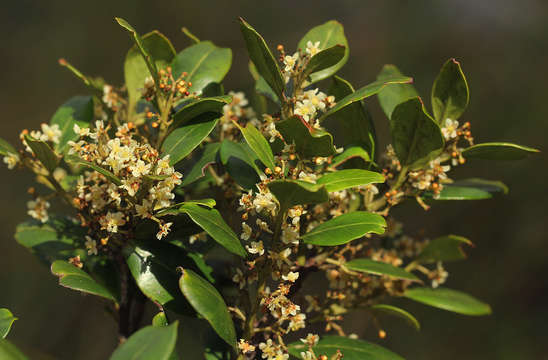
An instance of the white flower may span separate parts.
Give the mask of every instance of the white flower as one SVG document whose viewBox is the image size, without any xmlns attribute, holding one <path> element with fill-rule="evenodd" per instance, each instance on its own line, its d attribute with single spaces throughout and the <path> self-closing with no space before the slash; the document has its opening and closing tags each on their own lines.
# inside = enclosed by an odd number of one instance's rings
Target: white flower
<svg viewBox="0 0 548 360">
<path fill-rule="evenodd" d="M 150 211 L 152 208 L 152 204 L 149 200 L 145 199 L 143 199 L 143 201 L 142 205 L 136 204 L 135 207 L 137 215 L 141 217 L 142 218 L 149 218 L 151 215 Z"/>
<path fill-rule="evenodd" d="M 325 110 L 326 106 L 325 99 L 326 101 L 327 96 L 326 94 L 322 92 L 317 88 L 316 89 L 310 90 L 304 92 L 304 98 L 308 99 L 313 106 L 318 110 Z"/>
<path fill-rule="evenodd" d="M 73 131 L 81 137 L 88 136 L 90 133 L 90 129 L 88 128 L 80 128 L 78 124 L 74 124 L 73 129 Z"/>
<path fill-rule="evenodd" d="M 49 220 L 49 216 L 47 210 L 50 206 L 50 203 L 38 196 L 35 200 L 28 201 L 27 204 L 28 209 L 29 209 L 27 213 L 32 217 L 44 223 Z"/>
<path fill-rule="evenodd" d="M 313 43 L 310 41 L 308 41 L 307 44 L 306 53 L 310 55 L 311 57 L 315 55 L 321 50 L 320 47 L 320 43 L 321 42 L 317 41 Z"/>
<path fill-rule="evenodd" d="M 316 108 L 315 107 L 310 100 L 306 99 L 297 102 L 295 108 L 294 112 L 296 115 L 300 115 L 305 121 L 310 121 L 314 116 L 316 112 Z"/>
<path fill-rule="evenodd" d="M 84 150 L 84 146 L 86 145 L 86 142 L 82 140 L 77 142 L 72 141 L 68 141 L 68 143 L 67 143 L 70 147 L 68 154 L 77 154 Z"/>
<path fill-rule="evenodd" d="M 7 164 L 8 169 L 12 169 L 16 166 L 19 161 L 19 157 L 16 155 L 12 153 L 8 153 L 3 159 L 4 163 Z"/>
<path fill-rule="evenodd" d="M 278 136 L 279 138 L 280 134 L 278 130 L 277 130 L 273 121 L 268 124 L 265 129 L 269 136 L 270 135 L 269 143 L 270 141 L 271 143 L 275 141 Z"/>
<path fill-rule="evenodd" d="M 265 221 L 261 221 L 263 220 L 257 218 L 256 223 L 262 231 L 264 231 L 268 233 L 272 233 L 268 225 Z"/>
<path fill-rule="evenodd" d="M 242 224 L 242 232 L 240 238 L 243 240 L 248 241 L 252 234 L 252 228 L 244 222 Z"/>
<path fill-rule="evenodd" d="M 302 360 L 315 360 L 316 358 L 313 353 L 307 350 L 306 352 L 301 352 L 300 355 Z"/>
<path fill-rule="evenodd" d="M 299 277 L 299 273 L 297 272 L 290 272 L 286 275 L 282 275 L 282 279 L 285 281 L 295 282 Z"/>
<path fill-rule="evenodd" d="M 457 137 L 457 130 L 459 125 L 458 121 L 447 118 L 445 121 L 444 125 L 441 129 L 442 132 L 446 140 L 449 140 Z"/>
<path fill-rule="evenodd" d="M 158 161 L 156 168 L 156 174 L 159 175 L 169 175 L 173 174 L 174 170 L 174 168 L 170 166 L 169 160 L 171 155 L 167 155 Z"/>
<path fill-rule="evenodd" d="M 156 236 L 158 240 L 160 240 L 168 234 L 173 223 L 171 222 L 163 224 L 161 224 L 159 226 L 160 228 Z"/>
<path fill-rule="evenodd" d="M 100 223 L 103 229 L 113 233 L 117 233 L 118 231 L 118 226 L 123 226 L 126 222 L 124 218 L 124 214 L 121 212 L 117 212 L 113 213 L 109 212 L 105 216 L 100 219 Z"/>
<path fill-rule="evenodd" d="M 246 244 L 246 248 L 250 254 L 257 254 L 261 257 L 264 253 L 264 246 L 262 241 L 255 242 L 253 240 L 248 247 Z"/>
<path fill-rule="evenodd" d="M 238 345 L 238 347 L 243 354 L 244 354 L 255 351 L 255 346 L 254 346 L 250 344 L 246 341 L 244 339 L 240 339 Z"/>
<path fill-rule="evenodd" d="M 264 209 L 271 212 L 275 210 L 276 206 L 276 204 L 273 199 L 273 195 L 269 192 L 267 193 L 258 193 L 253 201 L 253 205 L 255 208 L 255 212 L 260 212 Z"/>
<path fill-rule="evenodd" d="M 287 72 L 291 72 L 296 64 L 298 59 L 299 59 L 299 56 L 298 51 L 291 56 L 287 55 L 284 57 L 284 61 L 283 61 L 285 66 L 284 71 Z"/>
<path fill-rule="evenodd" d="M 310 346 L 316 346 L 319 341 L 319 336 L 311 333 L 308 333 L 307 337 L 303 339 L 303 338 L 300 339 L 304 344 L 308 344 Z"/>
<path fill-rule="evenodd" d="M 130 170 L 131 170 L 133 176 L 137 178 L 146 175 L 150 172 L 151 164 L 147 164 L 143 161 L 142 160 L 138 160 L 136 164 L 132 166 L 130 166 Z"/>
<path fill-rule="evenodd" d="M 39 140 L 46 141 L 50 141 L 57 144 L 59 141 L 59 139 L 62 134 L 61 129 L 60 131 L 59 126 L 60 125 L 54 124 L 50 126 L 46 123 L 42 123 L 41 125 L 42 135 Z"/>
<path fill-rule="evenodd" d="M 285 244 L 287 244 L 291 243 L 296 245 L 300 242 L 298 241 L 299 237 L 299 233 L 297 229 L 293 227 L 287 227 L 282 230 L 281 239 Z"/>
<path fill-rule="evenodd" d="M 303 171 L 302 170 L 299 174 L 299 180 L 305 181 L 313 183 L 316 183 L 317 177 L 318 176 L 312 173 L 307 173 Z"/>
<path fill-rule="evenodd" d="M 86 241 L 85 242 L 85 246 L 87 250 L 88 255 L 97 255 L 98 253 L 97 246 L 97 242 L 90 237 L 86 235 L 85 237 Z"/>
</svg>

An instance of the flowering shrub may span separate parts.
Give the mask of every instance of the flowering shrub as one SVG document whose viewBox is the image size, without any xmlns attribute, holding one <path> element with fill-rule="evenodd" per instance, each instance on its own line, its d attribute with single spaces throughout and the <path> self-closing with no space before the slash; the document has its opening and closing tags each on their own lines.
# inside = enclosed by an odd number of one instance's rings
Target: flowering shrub
<svg viewBox="0 0 548 360">
<path fill-rule="evenodd" d="M 194 44 L 177 53 L 167 38 L 156 30 L 141 37 L 125 20 L 116 21 L 131 34 L 135 43 L 124 59 L 125 84 L 120 88 L 81 73 L 65 60 L 59 62 L 87 85 L 91 95 L 68 100 L 41 129 L 21 132 L 22 151 L 1 140 L 0 151 L 9 169 L 29 169 L 36 177 L 37 187 L 29 189 L 28 215 L 34 219 L 17 226 L 15 239 L 49 265 L 62 286 L 104 298 L 118 322 L 120 344 L 111 359 L 165 359 L 186 358 L 176 347 L 178 317 L 182 315 L 205 319 L 217 335 L 204 344 L 204 358 L 213 359 L 401 359 L 399 355 L 345 331 L 343 319 L 358 309 L 366 309 L 382 340 L 386 335 L 381 322 L 383 314 L 400 317 L 419 330 L 419 321 L 405 310 L 390 304 L 391 298 L 405 298 L 464 315 L 485 315 L 491 312 L 489 305 L 465 293 L 442 286 L 448 277 L 442 263 L 466 258 L 462 248 L 473 244 L 463 236 L 430 234 L 433 238 L 411 238 L 389 211 L 396 205 L 411 200 L 427 211 L 435 201 L 486 199 L 508 190 L 502 182 L 475 178 L 455 180 L 449 177 L 451 169 L 473 159 L 518 160 L 538 150 L 509 143 L 475 143 L 469 123 L 460 119 L 469 101 L 468 86 L 459 62 L 452 58 L 444 64 L 432 88 L 432 116 L 408 78 L 392 65 L 384 66 L 374 82 L 355 90 L 349 82 L 335 75 L 349 57 L 348 45 L 341 25 L 333 20 L 309 30 L 293 52 L 278 44 L 276 58 L 263 38 L 242 18 L 239 23 L 250 57 L 249 69 L 257 91 L 248 99 L 243 92 L 225 92 L 222 82 L 231 65 L 231 50 L 201 40 L 184 30 Z M 363 100 L 376 94 L 390 125 L 392 143 L 383 149 L 377 142 L 374 125 Z M 15 319 L 9 310 L 1 309 L 0 333 L 5 337 Z M 158 309 L 151 326 L 143 326 L 145 305 Z M 19 353 L 7 340 L 1 340 L 0 354 Z M 54 215 L 49 213 L 51 201 L 66 206 Z"/>
</svg>

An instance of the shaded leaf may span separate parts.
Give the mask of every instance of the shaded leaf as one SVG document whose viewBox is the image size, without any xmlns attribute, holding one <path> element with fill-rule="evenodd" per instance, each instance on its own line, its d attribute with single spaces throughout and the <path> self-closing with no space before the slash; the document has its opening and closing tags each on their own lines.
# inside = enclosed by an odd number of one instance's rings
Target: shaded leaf
<svg viewBox="0 0 548 360">
<path fill-rule="evenodd" d="M 112 294 L 103 286 L 94 280 L 89 274 L 75 266 L 65 261 L 57 260 L 51 264 L 51 272 L 55 275 L 59 277 L 59 285 L 75 290 L 95 295 L 114 301 L 117 301 Z"/>
<path fill-rule="evenodd" d="M 12 325 L 15 320 L 18 320 L 18 318 L 14 316 L 10 310 L 5 308 L 0 308 L 0 337 L 5 339 L 10 330 Z"/>
<path fill-rule="evenodd" d="M 254 64 L 250 60 L 249 65 L 249 70 L 251 74 L 255 81 L 255 88 L 256 92 L 266 97 L 279 106 L 280 106 L 280 100 L 276 94 L 268 84 L 264 78 L 259 74 Z"/>
<path fill-rule="evenodd" d="M 73 164 L 80 165 L 89 169 L 94 170 L 105 176 L 108 180 L 115 184 L 119 186 L 123 184 L 118 177 L 108 170 L 96 164 L 82 159 L 77 156 L 71 156 L 65 158 L 66 161 Z"/>
<path fill-rule="evenodd" d="M 0 155 L 4 156 L 8 154 L 13 154 L 17 155 L 17 151 L 15 149 L 11 144 L 4 140 L 0 138 Z"/>
<path fill-rule="evenodd" d="M 365 149 L 359 146 L 352 146 L 345 148 L 343 152 L 333 157 L 332 162 L 331 160 L 330 166 L 337 167 L 343 164 L 347 161 L 354 158 L 359 158 L 363 160 L 363 161 L 367 163 L 371 161 L 369 155 Z"/>
<path fill-rule="evenodd" d="M 42 163 L 47 170 L 51 173 L 55 170 L 59 162 L 59 158 L 47 143 L 43 141 L 35 139 L 28 135 L 25 135 L 25 140 L 28 145 L 32 150 L 37 159 Z"/>
<path fill-rule="evenodd" d="M 325 157 L 330 156 L 336 153 L 333 143 L 333 139 L 332 135 L 325 131 L 312 128 L 299 116 L 294 116 L 286 120 L 279 121 L 275 123 L 276 128 L 282 135 L 286 143 L 290 144 L 295 143 L 297 153 L 299 153 L 302 157 L 307 158 L 318 156 Z"/>
<path fill-rule="evenodd" d="M 434 289 L 423 287 L 415 287 L 405 291 L 403 296 L 418 302 L 441 309 L 465 315 L 478 316 L 491 314 L 491 309 L 489 305 L 469 295 L 462 292 L 442 287 Z"/>
<path fill-rule="evenodd" d="M 207 97 L 190 103 L 184 106 L 180 109 L 177 112 L 173 117 L 173 122 L 171 126 L 173 128 L 177 128 L 194 118 L 205 113 L 217 113 L 220 117 L 223 113 L 223 106 L 232 102 L 232 97 L 228 95 L 225 96 Z"/>
<path fill-rule="evenodd" d="M 416 90 L 412 84 L 396 84 L 384 88 L 377 94 L 381 107 L 388 118 L 390 119 L 393 111 L 396 106 L 408 100 L 419 96 Z M 385 65 L 377 77 L 377 80 L 382 80 L 394 77 L 404 76 L 395 65 Z"/>
<path fill-rule="evenodd" d="M 242 186 L 245 189 L 253 189 L 258 182 L 260 182 L 260 175 L 262 172 L 255 163 L 256 156 L 246 143 L 237 143 L 225 139 L 221 145 L 219 153 L 222 164 L 225 166 L 226 170 L 238 185 Z"/>
<path fill-rule="evenodd" d="M 267 185 L 269 189 L 279 202 L 281 211 L 282 212 L 296 205 L 313 204 L 317 204 L 329 201 L 327 190 L 326 191 L 324 186 L 318 185 L 303 181 L 295 180 L 276 180 L 268 183 Z"/>
<path fill-rule="evenodd" d="M 447 235 L 434 239 L 428 243 L 417 257 L 416 261 L 423 263 L 430 263 L 438 261 L 453 261 L 465 259 L 466 255 L 462 248 L 462 244 L 473 246 L 472 242 L 464 237 L 453 235 Z"/>
<path fill-rule="evenodd" d="M 385 275 L 396 279 L 400 279 L 420 282 L 421 280 L 413 274 L 403 269 L 384 262 L 376 261 L 366 258 L 359 259 L 355 259 L 345 263 L 344 266 L 351 270 L 377 275 Z"/>
<path fill-rule="evenodd" d="M 168 360 L 173 352 L 176 344 L 178 323 L 177 321 L 170 325 L 158 327 L 152 326 L 147 326 L 136 332 L 131 336 L 121 345 L 115 350 L 110 359 L 113 360 L 147 360 L 151 359 L 158 360 Z"/>
<path fill-rule="evenodd" d="M 50 122 L 51 125 L 58 125 L 61 132 L 61 135 L 58 142 L 55 146 L 55 150 L 60 153 L 62 153 L 68 150 L 68 141 L 76 141 L 80 136 L 73 131 L 74 125 L 77 125 L 82 128 L 89 127 L 94 115 L 94 106 L 92 98 L 89 96 L 75 96 L 69 100 L 59 108 L 53 116 Z"/>
<path fill-rule="evenodd" d="M 5 360 L 28 360 L 28 359 L 17 347 L 7 340 L 5 339 L 0 339 L 0 359 Z"/>
<path fill-rule="evenodd" d="M 457 120 L 465 110 L 468 105 L 469 99 L 469 91 L 467 82 L 462 70 L 459 62 L 452 58 L 447 61 L 443 66 L 434 83 L 432 91 L 432 105 L 435 118 L 440 124 L 448 118 L 453 120 Z"/>
<path fill-rule="evenodd" d="M 370 307 L 370 309 L 376 312 L 380 312 L 384 313 L 404 319 L 407 323 L 418 331 L 420 330 L 420 324 L 418 320 L 411 314 L 405 310 L 391 305 L 383 304 L 377 304 Z"/>
<path fill-rule="evenodd" d="M 330 67 L 334 66 L 338 63 L 345 57 L 346 53 L 346 47 L 341 45 L 335 45 L 319 52 L 311 57 L 304 71 L 305 76 L 309 76 L 311 74 L 315 72 L 319 72 Z"/>
<path fill-rule="evenodd" d="M 492 143 L 487 143 L 477 144 L 467 148 L 462 151 L 463 156 L 468 159 L 474 159 L 472 158 L 491 160 L 519 160 L 524 158 L 531 154 L 537 153 L 541 152 L 539 150 L 525 146 L 510 143 L 498 142 L 494 142 Z"/>
<path fill-rule="evenodd" d="M 488 199 L 493 197 L 493 194 L 500 193 L 506 194 L 509 191 L 506 185 L 499 181 L 493 181 L 474 178 L 456 181 L 450 184 L 445 184 L 438 197 L 435 197 L 435 200 L 475 200 Z M 424 197 L 433 197 L 432 192 L 425 192 Z"/>
<path fill-rule="evenodd" d="M 327 221 L 319 225 L 301 237 L 305 243 L 323 246 L 334 246 L 344 244 L 361 237 L 368 233 L 382 234 L 386 225 L 386 221 L 382 216 L 364 211 L 356 211 L 338 216 Z"/>
<path fill-rule="evenodd" d="M 375 183 L 384 183 L 385 179 L 383 175 L 379 173 L 371 171 L 358 169 L 346 169 L 328 173 L 319 178 L 316 183 L 321 185 L 325 185 L 327 191 L 330 192 L 338 191 L 363 185 Z"/>
<path fill-rule="evenodd" d="M 199 158 L 189 171 L 184 174 L 182 181 L 181 186 L 186 186 L 194 182 L 205 175 L 205 171 L 208 166 L 215 163 L 218 152 L 221 147 L 221 143 L 210 143 L 205 145 L 202 153 Z"/>
</svg>

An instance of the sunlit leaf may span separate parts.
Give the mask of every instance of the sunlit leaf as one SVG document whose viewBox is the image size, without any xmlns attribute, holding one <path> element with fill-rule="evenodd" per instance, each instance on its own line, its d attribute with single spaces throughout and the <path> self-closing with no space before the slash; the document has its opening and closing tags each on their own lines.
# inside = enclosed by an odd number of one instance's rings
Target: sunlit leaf
<svg viewBox="0 0 548 360">
<path fill-rule="evenodd" d="M 59 285 L 75 290 L 95 295 L 114 301 L 116 301 L 114 297 L 104 286 L 100 284 L 84 271 L 77 267 L 65 261 L 57 260 L 51 266 L 51 272 L 55 275 L 59 277 Z"/>
<path fill-rule="evenodd" d="M 468 105 L 469 99 L 469 91 L 467 82 L 459 62 L 452 58 L 447 61 L 443 66 L 433 85 L 432 94 L 432 105 L 435 118 L 440 124 L 448 118 L 453 120 L 457 120 L 465 110 Z"/>
<path fill-rule="evenodd" d="M 491 143 L 483 143 L 474 145 L 464 149 L 461 154 L 466 158 L 471 159 L 502 160 L 519 160 L 524 158 L 531 154 L 537 153 L 541 152 L 539 150 L 525 146 L 510 143 L 498 142 L 493 142 Z"/>
<path fill-rule="evenodd" d="M 465 315 L 478 316 L 491 314 L 491 309 L 489 305 L 469 295 L 462 292 L 446 288 L 437 288 L 435 289 L 423 287 L 414 287 L 406 290 L 403 296 L 418 302 L 441 309 Z"/>
<path fill-rule="evenodd" d="M 359 186 L 375 183 L 384 183 L 385 179 L 383 175 L 379 173 L 371 171 L 358 169 L 346 169 L 325 174 L 316 181 L 316 184 L 325 185 L 327 191 L 330 192 L 338 191 Z"/>
<path fill-rule="evenodd" d="M 344 266 L 351 270 L 377 275 L 385 275 L 396 279 L 400 279 L 420 282 L 421 280 L 413 274 L 407 271 L 402 268 L 383 262 L 377 261 L 372 260 L 368 258 L 362 258 L 358 259 L 355 259 L 345 263 Z"/>
<path fill-rule="evenodd" d="M 390 119 L 393 111 L 396 106 L 410 99 L 419 96 L 416 90 L 412 84 L 396 84 L 384 88 L 377 94 L 381 107 L 388 118 Z M 404 76 L 395 65 L 385 65 L 377 77 L 377 80 L 383 80 L 393 77 Z"/>
<path fill-rule="evenodd" d="M 0 337 L 5 339 L 10 330 L 14 321 L 18 319 L 18 318 L 14 316 L 10 310 L 5 308 L 0 308 Z"/>
<path fill-rule="evenodd" d="M 128 338 L 127 341 L 118 347 L 111 356 L 110 360 L 147 360 L 151 359 L 158 360 L 168 360 L 175 348 L 177 337 L 177 331 L 178 323 L 177 321 L 170 325 L 158 327 L 152 326 L 147 326 L 141 329 Z"/>
</svg>

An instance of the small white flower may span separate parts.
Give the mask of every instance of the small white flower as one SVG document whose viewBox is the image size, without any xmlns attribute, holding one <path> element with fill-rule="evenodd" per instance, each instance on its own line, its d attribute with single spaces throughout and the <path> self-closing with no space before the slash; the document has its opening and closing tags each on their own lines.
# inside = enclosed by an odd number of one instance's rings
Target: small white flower
<svg viewBox="0 0 548 360">
<path fill-rule="evenodd" d="M 293 227 L 287 227 L 282 230 L 281 239 L 285 244 L 287 244 L 291 243 L 296 245 L 300 242 L 298 241 L 299 237 L 299 233 L 297 229 Z"/>
<path fill-rule="evenodd" d="M 320 43 L 321 42 L 317 41 L 313 43 L 310 41 L 308 41 L 307 44 L 306 53 L 310 55 L 311 57 L 315 55 L 321 50 L 320 47 Z"/>
<path fill-rule="evenodd" d="M 123 226 L 126 222 L 124 218 L 124 214 L 121 212 L 108 212 L 105 216 L 100 219 L 100 223 L 103 229 L 113 233 L 117 233 L 118 231 L 118 226 Z"/>
<path fill-rule="evenodd" d="M 257 226 L 263 231 L 267 232 L 268 233 L 272 233 L 272 232 L 269 227 L 267 223 L 266 222 L 261 220 L 262 219 L 257 219 L 256 222 Z"/>
<path fill-rule="evenodd" d="M 299 174 L 299 180 L 305 181 L 313 183 L 316 183 L 317 177 L 318 176 L 312 173 L 307 173 L 303 171 L 302 170 Z"/>
<path fill-rule="evenodd" d="M 457 137 L 457 131 L 459 124 L 458 120 L 453 120 L 449 118 L 448 117 L 445 121 L 444 125 L 441 130 L 446 140 L 449 140 Z"/>
<path fill-rule="evenodd" d="M 271 212 L 276 209 L 276 204 L 273 199 L 273 195 L 269 192 L 267 193 L 258 193 L 253 201 L 253 205 L 255 208 L 255 212 L 260 212 L 264 209 L 270 212 Z"/>
<path fill-rule="evenodd" d="M 137 178 L 146 175 L 150 172 L 151 164 L 147 164 L 143 161 L 142 160 L 138 160 L 136 164 L 132 166 L 130 166 L 130 170 L 131 170 L 133 176 Z"/>
<path fill-rule="evenodd" d="M 160 228 L 156 236 L 158 240 L 160 240 L 168 234 L 173 223 L 171 222 L 163 224 L 161 224 L 159 226 Z"/>
<path fill-rule="evenodd" d="M 284 71 L 287 72 L 291 72 L 294 68 L 299 58 L 299 56 L 298 52 L 297 52 L 292 55 L 293 56 L 287 55 L 284 58 L 284 64 L 285 66 Z"/>
<path fill-rule="evenodd" d="M 252 234 L 252 228 L 244 222 L 242 224 L 242 232 L 240 238 L 245 241 L 249 240 Z"/>
<path fill-rule="evenodd" d="M 38 196 L 35 200 L 28 201 L 27 204 L 28 209 L 29 209 L 27 213 L 32 217 L 44 223 L 49 220 L 49 216 L 47 210 L 50 206 L 50 203 Z"/>
<path fill-rule="evenodd" d="M 81 127 L 77 124 L 74 124 L 73 129 L 73 131 L 81 137 L 88 136 L 90 133 L 90 129 L 88 128 L 79 128 Z"/>
<path fill-rule="evenodd" d="M 296 115 L 300 115 L 305 121 L 310 121 L 314 116 L 316 112 L 316 108 L 315 107 L 311 102 L 310 100 L 306 99 L 297 102 L 295 108 L 294 112 Z"/>
<path fill-rule="evenodd" d="M 169 159 L 170 159 L 170 155 L 168 154 L 158 161 L 156 168 L 156 174 L 159 175 L 169 175 L 173 174 L 174 170 L 174 168 L 170 166 Z"/>
<path fill-rule="evenodd" d="M 248 247 L 246 244 L 246 248 L 250 254 L 257 254 L 261 257 L 264 253 L 264 246 L 262 241 L 255 242 L 253 240 Z"/>
<path fill-rule="evenodd" d="M 45 123 L 41 124 L 42 135 L 39 140 L 46 141 L 50 141 L 56 144 L 59 142 L 59 139 L 62 134 L 61 129 L 60 131 L 59 125 L 55 124 L 51 125 L 51 126 Z"/>
<path fill-rule="evenodd" d="M 85 246 L 87 250 L 88 255 L 97 255 L 98 253 L 97 246 L 97 242 L 90 237 L 86 235 L 85 237 L 86 241 L 85 242 Z"/>
<path fill-rule="evenodd" d="M 8 153 L 3 159 L 4 163 L 7 164 L 8 169 L 12 169 L 15 168 L 15 167 L 19 161 L 19 157 L 17 155 L 10 153 Z"/>
<path fill-rule="evenodd" d="M 299 273 L 297 272 L 290 272 L 286 275 L 282 275 L 282 279 L 285 281 L 295 282 L 299 277 Z"/>
<path fill-rule="evenodd" d="M 142 205 L 136 204 L 135 207 L 137 215 L 141 217 L 142 218 L 149 218 L 151 215 L 152 204 L 149 200 L 145 199 L 144 199 L 142 203 Z"/>
</svg>

